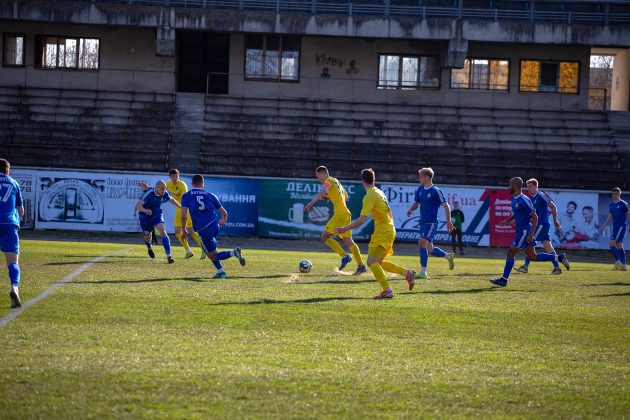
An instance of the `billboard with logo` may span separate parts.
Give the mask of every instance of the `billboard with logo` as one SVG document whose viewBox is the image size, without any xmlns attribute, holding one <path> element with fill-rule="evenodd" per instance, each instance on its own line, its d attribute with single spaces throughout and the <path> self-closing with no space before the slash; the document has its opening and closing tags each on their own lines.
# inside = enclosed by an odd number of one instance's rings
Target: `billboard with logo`
<svg viewBox="0 0 630 420">
<path fill-rule="evenodd" d="M 464 221 L 462 225 L 463 241 L 465 245 L 487 246 L 489 242 L 489 222 L 488 217 L 489 199 L 486 188 L 444 186 L 440 187 L 452 209 L 454 202 L 458 202 L 460 209 L 464 214 Z M 418 185 L 405 185 L 383 184 L 381 188 L 387 197 L 392 211 L 397 232 L 397 240 L 415 242 L 420 239 L 420 218 L 418 209 L 410 218 L 406 213 L 413 203 Z M 437 242 L 451 242 L 451 236 L 446 227 L 444 210 L 440 209 L 438 213 L 439 225 L 435 240 Z"/>
<path fill-rule="evenodd" d="M 281 238 L 319 238 L 325 225 L 333 214 L 332 204 L 325 201 L 318 201 L 308 214 L 304 210 L 305 205 L 321 190 L 322 184 L 316 181 L 290 180 L 260 180 L 259 211 L 259 235 L 264 237 Z M 360 183 L 341 181 L 349 196 L 348 206 L 355 219 L 360 213 L 365 190 Z M 367 223 L 352 233 L 356 239 L 367 239 L 372 231 L 372 223 Z"/>
<path fill-rule="evenodd" d="M 35 207 L 36 199 L 35 195 L 36 181 L 36 174 L 34 170 L 12 169 L 9 175 L 16 180 L 20 185 L 24 206 L 25 214 L 21 222 L 21 228 L 26 229 L 34 229 L 35 225 Z"/>
</svg>

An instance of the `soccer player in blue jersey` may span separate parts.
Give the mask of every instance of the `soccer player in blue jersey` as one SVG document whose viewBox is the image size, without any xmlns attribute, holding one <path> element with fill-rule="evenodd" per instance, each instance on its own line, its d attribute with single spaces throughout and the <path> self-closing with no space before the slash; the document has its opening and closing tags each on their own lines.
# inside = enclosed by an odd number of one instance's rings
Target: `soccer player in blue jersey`
<svg viewBox="0 0 630 420">
<path fill-rule="evenodd" d="M 534 235 L 538 222 L 538 217 L 535 209 L 530 199 L 522 193 L 523 183 L 523 179 L 519 177 L 515 177 L 510 180 L 509 185 L 509 189 L 512 196 L 512 216 L 505 220 L 501 221 L 501 225 L 506 225 L 514 220 L 516 227 L 515 237 L 510 249 L 508 251 L 503 276 L 497 279 L 489 280 L 492 284 L 503 287 L 507 286 L 508 280 L 515 263 L 515 256 L 521 251 L 525 251 L 531 261 L 557 261 L 558 257 L 556 254 L 544 253 L 536 253 Z"/>
<path fill-rule="evenodd" d="M 4 159 L 0 159 L 0 250 L 4 253 L 11 285 L 10 298 L 12 308 L 21 307 L 21 302 L 18 289 L 20 282 L 19 253 L 19 238 L 18 233 L 20 225 L 20 220 L 24 215 L 24 210 L 23 201 L 19 184 L 10 175 L 10 163 Z"/>
<path fill-rule="evenodd" d="M 138 213 L 141 227 L 144 233 L 145 243 L 147 247 L 149 256 L 154 259 L 155 255 L 151 243 L 151 239 L 154 228 L 157 228 L 162 238 L 162 242 L 167 258 L 168 264 L 175 263 L 171 255 L 170 239 L 166 233 L 161 206 L 164 203 L 169 202 L 179 208 L 182 206 L 166 191 L 166 183 L 161 180 L 156 183 L 155 188 L 148 188 L 142 195 L 136 204 L 135 209 Z"/>
<path fill-rule="evenodd" d="M 623 242 L 627 228 L 627 216 L 630 215 L 630 208 L 627 202 L 621 199 L 621 188 L 612 188 L 612 202 L 609 206 L 609 214 L 601 229 L 602 236 L 612 219 L 613 225 L 612 234 L 609 243 L 610 248 L 613 254 L 615 261 L 612 271 L 627 271 L 625 249 L 624 251 Z"/>
<path fill-rule="evenodd" d="M 419 279 L 425 279 L 429 278 L 427 271 L 429 252 L 434 256 L 444 258 L 448 261 L 450 270 L 454 270 L 454 253 L 447 253 L 438 247 L 433 245 L 433 241 L 437 232 L 439 223 L 437 214 L 440 207 L 444 208 L 446 215 L 446 224 L 449 232 L 453 232 L 454 228 L 451 219 L 450 207 L 441 190 L 433 184 L 434 171 L 429 167 L 418 170 L 419 181 L 421 185 L 416 191 L 414 202 L 407 212 L 409 218 L 419 206 L 420 208 L 420 215 L 421 237 L 419 241 L 421 270 L 419 274 Z"/>
<path fill-rule="evenodd" d="M 198 174 L 193 176 L 192 181 L 192 189 L 184 194 L 181 201 L 182 207 L 181 218 L 182 226 L 186 226 L 189 212 L 192 220 L 193 230 L 199 234 L 207 255 L 218 270 L 212 279 L 227 278 L 227 275 L 222 266 L 221 261 L 234 257 L 238 259 L 241 266 L 245 266 L 246 261 L 243 256 L 240 248 L 236 248 L 230 251 L 217 252 L 217 237 L 221 226 L 224 226 L 227 221 L 228 214 L 215 195 L 204 190 L 204 177 Z M 186 229 L 182 235 L 187 235 Z"/>
<path fill-rule="evenodd" d="M 534 177 L 525 182 L 538 218 L 538 223 L 534 235 L 534 240 L 542 243 L 546 252 L 556 254 L 556 252 L 551 243 L 550 231 L 551 227 L 549 215 L 549 209 L 551 211 L 556 229 L 560 229 L 563 227 L 558 220 L 557 209 L 556 205 L 546 193 L 539 190 L 539 183 Z M 529 265 L 531 261 L 527 255 L 522 266 L 515 268 L 516 271 L 527 274 Z M 558 260 L 565 266 L 567 270 L 570 270 L 570 265 L 566 255 L 563 253 L 558 255 Z M 560 275 L 562 272 L 557 260 L 552 260 L 553 267 L 552 275 Z"/>
</svg>

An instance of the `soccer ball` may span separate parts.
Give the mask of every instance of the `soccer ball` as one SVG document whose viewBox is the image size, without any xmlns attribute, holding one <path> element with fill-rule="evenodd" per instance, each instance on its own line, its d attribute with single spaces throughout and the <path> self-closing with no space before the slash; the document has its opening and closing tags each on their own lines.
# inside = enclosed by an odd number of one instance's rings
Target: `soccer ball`
<svg viewBox="0 0 630 420">
<path fill-rule="evenodd" d="M 302 260 L 299 264 L 299 271 L 302 273 L 309 273 L 311 270 L 313 266 L 311 262 L 307 260 Z"/>
</svg>

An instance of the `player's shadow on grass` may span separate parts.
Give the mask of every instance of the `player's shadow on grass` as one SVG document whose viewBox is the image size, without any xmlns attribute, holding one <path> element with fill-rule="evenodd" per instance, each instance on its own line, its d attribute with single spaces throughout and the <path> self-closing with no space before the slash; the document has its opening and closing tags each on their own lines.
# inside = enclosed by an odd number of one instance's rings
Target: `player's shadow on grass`
<svg viewBox="0 0 630 420">
<path fill-rule="evenodd" d="M 94 264 L 101 264 L 122 263 L 129 262 L 122 260 L 107 258 L 109 259 L 98 261 L 84 261 L 86 260 L 78 261 L 73 261 L 53 262 L 45 263 L 44 265 L 48 266 L 52 266 L 75 265 L 82 265 L 87 263 Z"/>
<path fill-rule="evenodd" d="M 452 276 L 457 277 L 489 277 L 496 276 L 496 272 L 492 273 L 456 273 L 444 275 L 446 277 Z"/>
<path fill-rule="evenodd" d="M 417 291 L 399 292 L 398 294 L 402 295 L 425 294 L 438 295 L 461 294 L 475 294 L 479 293 L 501 291 L 502 293 L 507 292 L 513 292 L 534 293 L 534 290 L 525 290 L 504 288 L 494 287 L 490 286 L 485 288 L 478 288 L 458 290 L 439 290 Z"/>
<path fill-rule="evenodd" d="M 356 297 L 320 297 L 316 298 L 311 298 L 291 300 L 287 300 L 265 299 L 255 301 L 235 302 L 219 302 L 209 304 L 212 306 L 239 305 L 256 305 L 279 304 L 303 304 L 320 303 L 332 301 L 362 300 L 373 300 L 372 298 L 364 297 L 366 298 Z"/>
<path fill-rule="evenodd" d="M 208 278 L 192 277 L 173 277 L 169 278 L 157 278 L 149 279 L 127 280 L 109 280 L 87 281 L 73 281 L 72 284 L 128 284 L 151 283 L 177 281 L 203 282 L 207 282 L 211 279 Z"/>
<path fill-rule="evenodd" d="M 143 255 L 117 255 L 116 258 L 131 259 L 144 259 L 148 260 L 150 259 L 146 253 Z M 64 258 L 87 258 L 91 259 L 99 257 L 99 255 L 80 255 L 77 254 L 73 255 L 63 255 Z"/>
<path fill-rule="evenodd" d="M 378 282 L 374 279 L 358 280 L 352 280 L 330 279 L 326 280 L 308 281 L 296 281 L 292 284 L 301 284 L 305 285 L 318 284 L 355 284 L 370 283 L 374 283 Z M 390 281 L 397 279 L 388 279 Z"/>
<path fill-rule="evenodd" d="M 240 275 L 236 276 L 230 276 L 229 275 L 228 280 L 249 279 L 269 279 L 286 278 L 286 274 L 279 274 L 275 275 L 269 275 L 249 276 L 244 276 Z"/>
<path fill-rule="evenodd" d="M 600 283 L 590 284 L 584 285 L 588 287 L 608 286 L 630 286 L 630 283 L 622 282 L 616 282 L 612 283 Z"/>
<path fill-rule="evenodd" d="M 615 297 L 630 296 L 630 292 L 626 292 L 624 293 L 616 293 L 600 295 L 595 295 L 591 297 Z"/>
</svg>

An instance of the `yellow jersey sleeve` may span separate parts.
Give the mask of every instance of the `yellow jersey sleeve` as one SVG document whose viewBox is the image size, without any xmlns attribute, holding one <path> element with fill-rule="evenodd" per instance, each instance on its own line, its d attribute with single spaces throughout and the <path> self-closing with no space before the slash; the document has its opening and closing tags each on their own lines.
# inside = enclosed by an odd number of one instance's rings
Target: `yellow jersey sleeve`
<svg viewBox="0 0 630 420">
<path fill-rule="evenodd" d="M 373 190 L 371 190 L 364 196 L 363 201 L 362 209 L 360 215 L 363 216 L 369 217 L 371 214 L 375 204 L 375 195 L 370 192 Z"/>
</svg>

